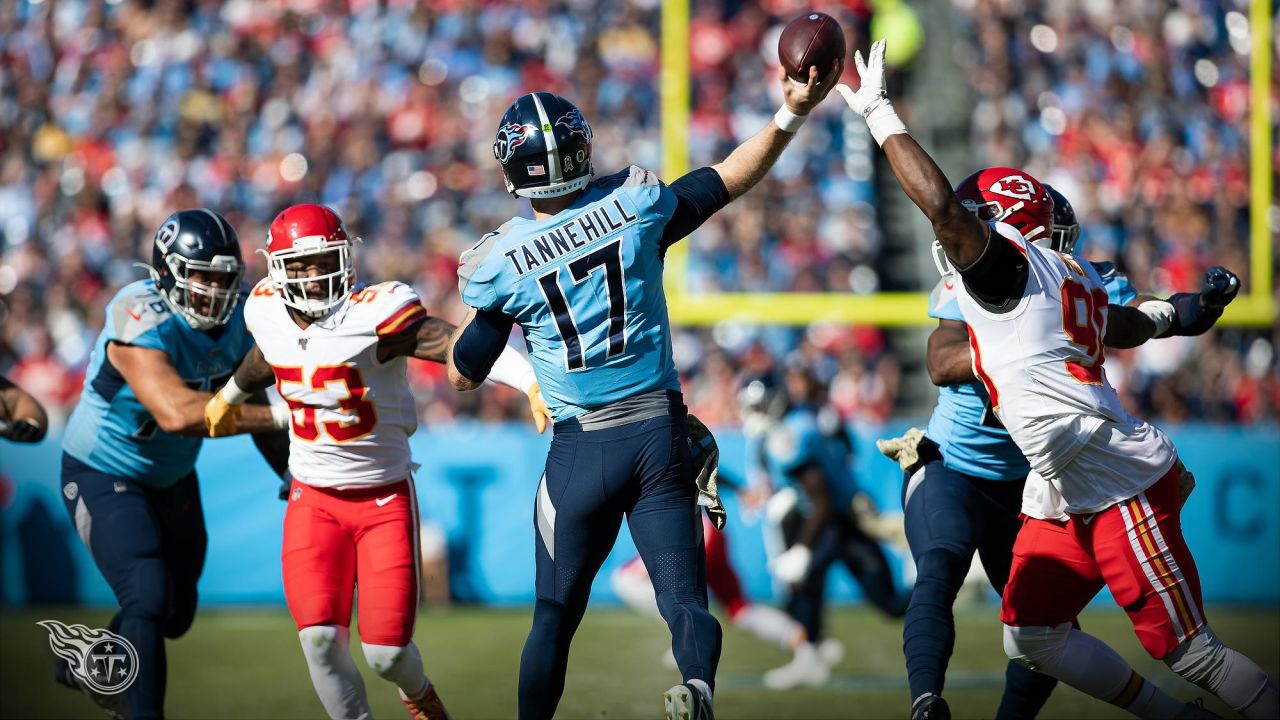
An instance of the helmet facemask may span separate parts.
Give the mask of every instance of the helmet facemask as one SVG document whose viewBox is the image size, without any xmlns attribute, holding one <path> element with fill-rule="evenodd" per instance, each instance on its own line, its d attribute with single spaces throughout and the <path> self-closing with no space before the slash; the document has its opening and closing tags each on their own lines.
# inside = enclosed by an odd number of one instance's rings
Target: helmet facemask
<svg viewBox="0 0 1280 720">
<path fill-rule="evenodd" d="M 293 248 L 268 254 L 268 273 L 273 285 L 286 305 L 311 318 L 321 317 L 342 303 L 353 291 L 355 283 L 355 272 L 352 255 L 353 245 L 345 240 L 328 243 L 317 237 L 311 244 L 305 240 L 296 241 Z M 302 261 L 303 267 L 290 270 L 288 266 Z M 309 266 L 314 266 L 321 271 L 311 276 Z"/>
<path fill-rule="evenodd" d="M 171 308 L 182 317 L 193 329 L 205 331 L 225 324 L 231 317 L 239 301 L 241 283 L 244 273 L 244 265 L 237 257 L 223 255 L 216 256 L 209 261 L 192 260 L 174 252 L 165 256 L 164 261 L 167 270 L 174 280 L 172 286 L 162 295 Z M 158 286 L 163 288 L 159 271 L 150 269 Z"/>
</svg>

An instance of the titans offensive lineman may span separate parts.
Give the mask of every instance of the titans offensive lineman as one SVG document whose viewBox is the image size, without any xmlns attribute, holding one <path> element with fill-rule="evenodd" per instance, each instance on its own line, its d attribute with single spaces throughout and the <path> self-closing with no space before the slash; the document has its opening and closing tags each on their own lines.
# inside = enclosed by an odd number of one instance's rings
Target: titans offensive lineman
<svg viewBox="0 0 1280 720">
<path fill-rule="evenodd" d="M 649 171 L 636 167 L 596 179 L 591 162 L 591 130 L 575 105 L 548 92 L 521 96 L 503 115 L 494 149 L 512 193 L 532 200 L 534 219 L 513 218 L 463 254 L 459 275 L 462 298 L 472 309 L 455 337 L 449 357 L 449 376 L 459 390 L 474 389 L 487 376 L 514 323 L 520 324 L 555 423 L 554 438 L 536 500 L 536 600 L 533 625 L 522 655 L 518 714 L 525 720 L 552 718 L 563 690 L 570 641 L 584 613 L 592 581 L 616 539 L 623 513 L 653 582 L 660 610 L 673 635 L 673 651 L 685 681 L 665 693 L 667 717 L 708 718 L 722 632 L 707 608 L 705 567 L 683 400 L 673 360 L 662 278 L 664 250 L 763 178 L 808 113 L 829 92 L 842 67 L 823 79 L 813 69 L 806 85 L 782 80 L 786 105 L 770 123 L 717 166 L 697 169 L 666 187 Z"/>
<path fill-rule="evenodd" d="M 155 235 L 150 278 L 125 286 L 107 306 L 105 326 L 93 351 L 80 400 L 69 420 L 63 441 L 62 488 L 67 509 L 80 536 L 121 605 L 109 628 L 131 641 L 138 654 L 137 679 L 124 696 L 128 716 L 134 720 L 162 717 L 165 682 L 164 639 L 183 636 L 193 621 L 197 602 L 196 584 L 203 567 L 207 539 L 194 464 L 204 436 L 203 408 L 214 390 L 228 378 L 253 344 L 246 330 L 240 300 L 244 268 L 236 232 L 224 218 L 205 208 L 171 214 Z M 248 406 L 238 432 L 254 433 L 284 428 L 289 415 L 264 406 Z M 283 432 L 263 437 L 258 444 L 278 474 L 284 472 L 288 451 Z M 90 695 L 102 705 L 114 699 Z M 63 667 L 60 680 L 74 683 Z"/>
</svg>

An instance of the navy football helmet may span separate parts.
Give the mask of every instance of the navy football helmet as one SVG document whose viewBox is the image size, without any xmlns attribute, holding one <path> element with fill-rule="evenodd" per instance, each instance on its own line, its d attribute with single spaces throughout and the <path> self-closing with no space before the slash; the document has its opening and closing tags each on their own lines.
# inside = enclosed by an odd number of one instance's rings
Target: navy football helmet
<svg viewBox="0 0 1280 720">
<path fill-rule="evenodd" d="M 241 283 L 245 270 L 237 233 L 226 219 L 211 210 L 201 208 L 176 212 L 167 218 L 155 235 L 150 271 L 163 297 L 173 311 L 183 317 L 193 329 L 208 330 L 224 324 L 230 319 L 240 297 Z"/>
<path fill-rule="evenodd" d="M 1081 230 L 1074 210 L 1065 196 L 1048 184 L 1044 184 L 1045 189 L 1053 200 L 1053 208 L 1052 225 L 1048 246 L 1055 251 L 1074 255 Z"/>
<path fill-rule="evenodd" d="M 563 98 L 548 92 L 536 92 L 519 97 L 506 111 L 500 122 L 493 148 L 495 157 L 502 166 L 508 191 L 520 197 L 533 198 L 552 198 L 576 191 L 586 186 L 592 178 L 591 149 L 592 131 L 579 109 Z"/>
</svg>

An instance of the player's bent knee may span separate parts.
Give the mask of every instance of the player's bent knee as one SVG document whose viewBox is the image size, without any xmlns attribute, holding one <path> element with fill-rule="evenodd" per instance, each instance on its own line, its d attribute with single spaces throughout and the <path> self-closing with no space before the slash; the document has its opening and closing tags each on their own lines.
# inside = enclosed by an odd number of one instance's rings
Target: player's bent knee
<svg viewBox="0 0 1280 720">
<path fill-rule="evenodd" d="M 163 563 L 159 558 L 145 558 L 135 561 L 132 573 L 132 581 L 128 590 L 118 596 L 122 610 L 125 614 L 158 622 L 162 619 L 166 606 L 169 601 L 168 576 Z"/>
<path fill-rule="evenodd" d="M 1052 666 L 1064 649 L 1072 627 L 1071 623 L 1064 623 L 1056 626 L 1004 626 L 1003 642 L 1006 653 L 1009 659 L 1032 670 L 1041 671 Z"/>
<path fill-rule="evenodd" d="M 951 550 L 939 548 L 934 548 L 923 553 L 917 562 L 917 584 L 922 581 L 929 582 L 941 582 L 954 592 L 958 592 L 963 583 L 971 564 L 971 556 Z"/>
<path fill-rule="evenodd" d="M 381 677 L 385 679 L 394 674 L 394 670 L 406 653 L 406 646 L 375 645 L 364 643 L 363 648 L 364 656 L 369 667 Z"/>
<path fill-rule="evenodd" d="M 1216 686 L 1218 680 L 1224 671 L 1229 657 L 1229 650 L 1206 624 L 1199 633 L 1183 642 L 1168 655 L 1163 660 L 1172 671 L 1192 683 L 1202 687 Z"/>
</svg>

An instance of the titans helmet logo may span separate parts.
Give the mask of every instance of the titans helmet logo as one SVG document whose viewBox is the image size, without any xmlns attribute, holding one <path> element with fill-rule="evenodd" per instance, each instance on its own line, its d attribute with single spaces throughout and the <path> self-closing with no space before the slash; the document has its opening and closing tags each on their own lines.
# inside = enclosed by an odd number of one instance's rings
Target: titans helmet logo
<svg viewBox="0 0 1280 720">
<path fill-rule="evenodd" d="M 173 244 L 177 237 L 179 228 L 179 221 L 175 218 L 170 218 L 157 232 L 155 238 L 155 242 L 162 252 L 167 253 Z"/>
<path fill-rule="evenodd" d="M 555 125 L 558 128 L 564 128 L 570 136 L 579 136 L 585 141 L 590 142 L 592 138 L 592 133 L 589 126 L 579 111 L 576 108 L 569 111 L 556 120 Z"/>
<path fill-rule="evenodd" d="M 495 156 L 500 163 L 506 164 L 514 154 L 516 148 L 523 144 L 528 138 L 532 132 L 536 131 L 536 127 L 531 124 L 508 123 L 500 127 L 493 147 Z"/>
</svg>

